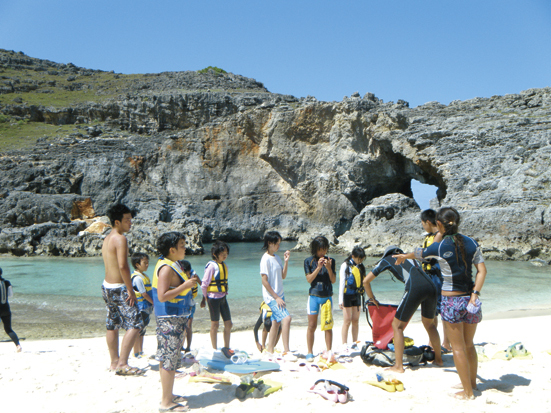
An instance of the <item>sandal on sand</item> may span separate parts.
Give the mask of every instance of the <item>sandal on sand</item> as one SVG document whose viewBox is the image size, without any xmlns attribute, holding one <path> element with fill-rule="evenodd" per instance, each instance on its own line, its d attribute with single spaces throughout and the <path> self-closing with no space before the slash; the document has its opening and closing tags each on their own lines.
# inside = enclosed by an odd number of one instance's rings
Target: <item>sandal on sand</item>
<svg viewBox="0 0 551 413">
<path fill-rule="evenodd" d="M 159 412 L 161 413 L 170 412 L 185 412 L 189 411 L 189 408 L 190 407 L 179 404 L 175 404 L 175 405 L 169 408 L 159 408 Z"/>
<path fill-rule="evenodd" d="M 234 351 L 227 347 L 222 347 L 221 351 L 224 355 L 226 358 L 230 359 L 235 353 Z"/>
<path fill-rule="evenodd" d="M 175 403 L 183 403 L 187 402 L 187 398 L 183 396 L 178 395 L 174 395 L 173 399 L 171 400 Z"/>
<path fill-rule="evenodd" d="M 115 374 L 121 376 L 142 376 L 145 374 L 145 370 L 137 368 L 138 367 L 128 367 L 124 368 L 121 368 L 116 370 Z"/>
</svg>

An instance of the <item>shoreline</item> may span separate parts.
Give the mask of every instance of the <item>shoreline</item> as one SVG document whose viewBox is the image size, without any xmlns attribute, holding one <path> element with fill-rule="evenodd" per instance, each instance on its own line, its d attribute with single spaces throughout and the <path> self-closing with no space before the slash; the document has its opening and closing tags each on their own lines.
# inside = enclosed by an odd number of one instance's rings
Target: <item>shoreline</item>
<svg viewBox="0 0 551 413">
<path fill-rule="evenodd" d="M 343 363 L 343 369 L 318 372 L 297 370 L 306 349 L 306 328 L 291 326 L 291 348 L 299 352 L 299 362 L 283 364 L 282 371 L 267 373 L 266 378 L 283 383 L 283 389 L 265 398 L 240 401 L 234 397 L 239 378 L 229 373 L 223 373 L 233 384 L 227 385 L 188 382 L 188 376 L 175 380 L 174 392 L 187 397 L 191 411 L 225 413 L 267 410 L 317 412 L 334 407 L 350 411 L 365 407 L 395 411 L 416 411 L 438 412 L 444 404 L 448 412 L 457 413 L 469 410 L 492 413 L 521 410 L 548 411 L 551 406 L 551 395 L 547 389 L 550 382 L 548 372 L 545 367 L 551 360 L 551 344 L 541 339 L 541 326 L 551 324 L 551 315 L 481 321 L 474 342 L 484 347 L 489 359 L 479 358 L 479 388 L 473 401 L 456 400 L 448 394 L 458 391 L 451 388 L 459 381 L 451 354 L 444 355 L 444 367 L 422 366 L 407 369 L 398 379 L 404 383 L 405 391 L 398 393 L 389 393 L 363 382 L 372 379 L 381 368 L 364 364 L 356 352 L 352 362 Z M 4 367 L 0 372 L 0 391 L 6 411 L 21 410 L 22 406 L 43 412 L 122 413 L 131 412 L 136 413 L 157 412 L 160 399 L 159 374 L 154 363 L 143 377 L 120 377 L 108 372 L 109 358 L 104 337 L 82 339 L 34 340 L 22 342 L 23 353 L 15 353 L 14 343 L 0 343 L 0 355 Z M 348 386 L 353 400 L 343 405 L 336 406 L 307 390 L 320 378 L 334 380 Z M 493 353 L 518 341 L 522 342 L 534 358 L 505 360 L 492 358 Z M 249 352 L 253 357 L 259 355 L 250 332 L 232 332 L 231 347 Z M 412 322 L 405 330 L 406 336 L 413 338 L 418 347 L 429 340 L 420 322 Z M 208 334 L 194 334 L 192 348 L 210 348 L 210 339 Z M 147 355 L 152 354 L 156 347 L 155 336 L 146 336 L 144 346 Z M 323 333 L 317 328 L 313 352 L 320 352 L 324 346 Z M 359 338 L 363 341 L 371 338 L 370 328 L 365 323 L 360 325 Z M 150 360 L 131 357 L 129 361 L 132 366 L 146 367 Z M 340 347 L 340 326 L 333 333 L 334 348 Z"/>
<path fill-rule="evenodd" d="M 49 320 L 45 323 L 42 318 L 35 322 L 21 321 L 17 316 L 17 305 L 12 305 L 12 325 L 15 331 L 21 339 L 27 342 L 34 341 L 96 338 L 105 336 L 105 327 L 103 319 L 96 321 L 90 319 L 86 321 L 78 322 L 72 320 L 64 322 L 63 318 L 67 318 L 66 314 L 60 314 L 58 319 Z M 547 316 L 551 316 L 551 306 L 542 305 L 526 309 L 517 309 L 491 313 L 487 315 L 483 314 L 483 321 L 503 320 Z M 253 321 L 241 324 L 234 319 L 234 326 L 231 333 L 248 333 L 252 335 L 257 316 L 256 313 Z M 209 330 L 208 321 L 208 314 L 202 314 L 200 320 L 194 320 L 194 334 L 208 334 Z M 339 331 L 342 326 L 342 311 L 338 308 L 333 310 L 335 323 L 335 330 Z M 153 315 L 145 336 L 155 336 L 155 318 Z M 295 318 L 292 325 L 296 328 L 305 328 L 307 324 L 303 319 L 297 322 Z M 360 330 L 364 327 L 369 329 L 363 311 L 360 315 Z M 420 310 L 418 309 L 414 315 L 410 324 L 420 323 Z M 0 329 L 0 341 L 9 340 L 8 336 Z M 442 331 L 441 322 L 438 330 Z"/>
</svg>

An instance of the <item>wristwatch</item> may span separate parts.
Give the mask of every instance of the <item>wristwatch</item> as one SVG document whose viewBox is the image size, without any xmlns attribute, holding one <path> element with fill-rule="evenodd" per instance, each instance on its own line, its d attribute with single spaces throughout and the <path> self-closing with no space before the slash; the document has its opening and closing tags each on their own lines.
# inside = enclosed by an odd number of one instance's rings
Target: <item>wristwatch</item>
<svg viewBox="0 0 551 413">
<path fill-rule="evenodd" d="M 477 295 L 480 296 L 480 292 L 476 290 L 473 290 L 472 293 Z"/>
</svg>

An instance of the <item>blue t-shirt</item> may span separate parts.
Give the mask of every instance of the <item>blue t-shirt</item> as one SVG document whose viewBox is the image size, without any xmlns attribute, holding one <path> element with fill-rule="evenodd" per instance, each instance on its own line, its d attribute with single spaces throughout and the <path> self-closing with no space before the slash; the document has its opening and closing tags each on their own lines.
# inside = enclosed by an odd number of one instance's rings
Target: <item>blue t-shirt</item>
<svg viewBox="0 0 551 413">
<path fill-rule="evenodd" d="M 311 288 L 309 290 L 309 295 L 321 297 L 328 297 L 332 296 L 333 292 L 332 285 L 327 268 L 323 266 L 316 277 L 311 284 Z M 312 256 L 305 259 L 304 264 L 304 268 L 305 274 L 312 274 L 316 269 L 318 264 L 318 260 Z M 335 273 L 335 260 L 331 258 L 331 268 L 334 275 Z M 329 259 L 328 256 L 324 258 Z"/>
<path fill-rule="evenodd" d="M 472 265 L 479 264 L 484 262 L 479 245 L 476 241 L 469 237 L 459 234 L 457 235 L 462 238 L 465 252 L 464 261 L 461 255 L 461 250 L 454 240 L 451 236 L 447 236 L 439 243 L 434 243 L 426 248 L 416 248 L 415 255 L 416 259 L 435 258 L 438 260 L 443 279 L 442 291 L 459 292 L 470 293 L 474 287 L 474 283 L 472 273 Z"/>
</svg>

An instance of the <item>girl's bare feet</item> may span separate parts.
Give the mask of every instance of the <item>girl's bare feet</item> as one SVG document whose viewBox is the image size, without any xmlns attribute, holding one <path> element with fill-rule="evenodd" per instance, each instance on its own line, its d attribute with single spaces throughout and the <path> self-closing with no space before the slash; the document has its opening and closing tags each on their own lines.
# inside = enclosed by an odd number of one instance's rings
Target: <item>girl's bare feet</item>
<svg viewBox="0 0 551 413">
<path fill-rule="evenodd" d="M 397 373 L 401 373 L 401 375 L 405 371 L 403 367 L 400 367 L 395 365 L 395 366 L 390 367 L 384 370 L 391 371 Z"/>
<path fill-rule="evenodd" d="M 453 396 L 454 398 L 462 400 L 474 400 L 474 395 L 469 396 L 468 397 L 464 391 L 456 393 Z"/>
<path fill-rule="evenodd" d="M 463 385 L 460 383 L 457 384 L 453 386 L 452 385 L 452 389 L 463 389 Z M 473 390 L 478 390 L 477 387 L 476 382 L 472 387 Z"/>
</svg>

